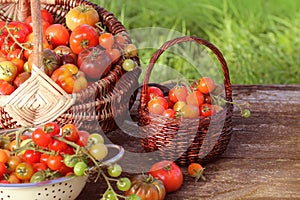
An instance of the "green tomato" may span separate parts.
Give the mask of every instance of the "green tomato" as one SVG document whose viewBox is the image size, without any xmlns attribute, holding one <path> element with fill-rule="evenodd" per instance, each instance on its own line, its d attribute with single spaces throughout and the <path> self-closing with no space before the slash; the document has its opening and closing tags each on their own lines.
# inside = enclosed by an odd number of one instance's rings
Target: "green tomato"
<svg viewBox="0 0 300 200">
<path fill-rule="evenodd" d="M 127 195 L 126 200 L 141 200 L 141 199 L 138 195 L 134 194 L 132 194 L 128 196 Z"/>
<path fill-rule="evenodd" d="M 30 183 L 34 183 L 41 182 L 46 180 L 46 173 L 47 175 L 46 171 L 42 170 L 43 171 L 38 171 L 34 173 L 30 179 Z"/>
<path fill-rule="evenodd" d="M 107 145 L 105 145 L 101 143 L 97 143 L 97 144 L 91 146 L 89 150 L 89 152 L 95 159 L 99 161 L 103 159 L 107 156 L 108 152 L 108 150 L 106 146 Z"/>
<path fill-rule="evenodd" d="M 83 176 L 85 174 L 85 170 L 89 167 L 88 166 L 85 162 L 81 161 L 79 162 L 77 162 L 74 167 L 73 171 L 76 176 Z"/>
<path fill-rule="evenodd" d="M 66 154 L 64 157 L 64 161 L 63 159 L 64 164 L 68 167 L 72 167 L 71 168 L 75 166 L 76 163 L 80 161 L 81 160 L 77 157 L 72 155 Z"/>
<path fill-rule="evenodd" d="M 107 170 L 108 170 L 108 174 L 112 177 L 119 177 L 121 175 L 122 171 L 122 169 L 120 165 L 116 163 L 114 164 L 109 166 Z"/>
<path fill-rule="evenodd" d="M 109 189 L 104 193 L 104 194 L 102 198 L 100 199 L 103 200 L 117 200 L 116 194 L 113 190 Z"/>
<path fill-rule="evenodd" d="M 122 68 L 126 71 L 131 71 L 135 69 L 136 65 L 136 63 L 131 59 L 125 59 L 122 65 Z"/>
<path fill-rule="evenodd" d="M 117 182 L 116 184 L 118 189 L 121 191 L 125 191 L 129 190 L 131 186 L 131 182 L 130 179 L 129 179 L 125 177 L 124 178 L 120 178 Z"/>
<path fill-rule="evenodd" d="M 249 109 L 245 109 L 241 111 L 242 117 L 247 118 L 249 118 L 251 114 L 250 110 Z"/>
<path fill-rule="evenodd" d="M 98 133 L 93 133 L 89 135 L 88 140 L 88 146 L 91 146 L 95 144 L 102 143 L 103 145 L 104 141 L 104 138 Z"/>
</svg>

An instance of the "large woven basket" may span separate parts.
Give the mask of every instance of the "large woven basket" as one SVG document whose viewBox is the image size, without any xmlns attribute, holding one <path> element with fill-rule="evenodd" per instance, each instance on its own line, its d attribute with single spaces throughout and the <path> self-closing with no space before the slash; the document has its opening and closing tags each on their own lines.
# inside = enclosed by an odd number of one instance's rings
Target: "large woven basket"
<svg viewBox="0 0 300 200">
<path fill-rule="evenodd" d="M 141 72 L 140 66 L 131 71 L 125 73 L 121 66 L 125 58 L 121 58 L 117 63 L 113 65 L 110 72 L 104 77 L 90 85 L 88 88 L 75 94 L 70 95 L 65 92 L 39 69 L 33 69 L 31 78 L 14 91 L 10 96 L 0 96 L 0 128 L 5 129 L 14 128 L 20 126 L 35 126 L 54 120 L 60 124 L 73 123 L 80 128 L 88 130 L 95 129 L 101 127 L 104 132 L 110 131 L 116 128 L 116 119 L 122 118 L 122 115 L 127 112 L 133 103 L 135 97 L 134 92 L 138 84 L 138 78 Z M 130 43 L 131 41 L 125 28 L 112 13 L 97 5 L 85 0 L 51 0 L 31 1 L 32 5 L 26 0 L 0 0 L 0 19 L 6 21 L 22 21 L 30 14 L 37 17 L 41 8 L 45 9 L 52 13 L 55 18 L 55 23 L 65 24 L 65 16 L 69 10 L 79 5 L 89 5 L 96 9 L 100 17 L 100 21 L 107 31 L 114 35 L 119 34 L 123 34 Z M 36 63 L 40 63 L 41 41 L 41 36 L 35 39 L 34 53 L 36 54 Z M 39 29 L 40 24 L 34 21 L 33 17 L 34 30 L 36 35 L 40 34 Z M 133 57 L 134 60 L 139 63 L 138 57 Z"/>
<path fill-rule="evenodd" d="M 182 37 L 176 38 L 167 42 L 157 51 L 152 56 L 145 75 L 142 87 L 138 113 L 140 130 L 141 144 L 147 152 L 155 152 L 155 158 L 159 160 L 166 159 L 176 161 L 179 165 L 184 166 L 188 165 L 189 163 L 196 162 L 205 164 L 214 160 L 220 156 L 224 152 L 231 137 L 232 131 L 232 122 L 231 120 L 233 108 L 232 104 L 228 103 L 222 111 L 209 117 L 200 117 L 196 119 L 191 119 L 179 117 L 175 119 L 149 113 L 147 106 L 149 101 L 148 97 L 149 77 L 154 66 L 161 54 L 174 45 L 185 42 L 195 42 L 208 48 L 213 52 L 221 64 L 224 76 L 225 97 L 228 102 L 232 102 L 232 92 L 228 68 L 225 60 L 221 52 L 211 43 L 203 39 L 191 36 L 184 36 Z"/>
</svg>

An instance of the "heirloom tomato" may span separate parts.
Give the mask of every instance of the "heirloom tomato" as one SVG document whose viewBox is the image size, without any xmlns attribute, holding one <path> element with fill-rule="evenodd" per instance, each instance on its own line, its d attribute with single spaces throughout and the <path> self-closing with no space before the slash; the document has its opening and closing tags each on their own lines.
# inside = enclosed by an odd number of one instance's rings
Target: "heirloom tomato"
<svg viewBox="0 0 300 200">
<path fill-rule="evenodd" d="M 17 75 L 17 67 L 10 61 L 4 61 L 0 62 L 0 79 L 2 79 L 8 82 L 12 82 L 15 78 Z"/>
<path fill-rule="evenodd" d="M 29 72 L 25 72 L 18 74 L 16 78 L 14 79 L 13 83 L 15 87 L 18 87 L 26 81 L 31 75 Z"/>
<path fill-rule="evenodd" d="M 134 176 L 131 180 L 131 188 L 124 193 L 127 197 L 134 194 L 139 196 L 141 199 L 146 200 L 162 200 L 164 199 L 166 195 L 166 191 L 163 183 L 161 180 L 157 179 L 150 175 L 151 176 L 146 175 L 142 174 L 144 175 L 138 175 Z"/>
<path fill-rule="evenodd" d="M 197 84 L 197 88 L 201 93 L 206 94 L 210 93 L 211 92 L 215 89 L 215 84 L 213 80 L 209 77 L 202 77 L 200 80 L 198 86 Z"/>
<path fill-rule="evenodd" d="M 42 9 L 41 12 L 41 16 L 43 20 L 47 21 L 50 25 L 54 23 L 54 17 L 53 16 L 48 10 Z"/>
<path fill-rule="evenodd" d="M 55 82 L 61 87 L 69 94 L 78 92 L 86 88 L 87 88 L 88 84 L 84 74 L 83 72 L 78 70 L 77 66 L 73 64 L 66 64 L 64 65 L 63 65 L 54 71 L 51 76 L 51 79 Z"/>
<path fill-rule="evenodd" d="M 72 9 L 71 8 L 65 17 L 66 19 L 66 24 L 68 28 L 72 31 L 77 27 L 80 25 L 85 24 L 87 24 L 91 26 L 95 26 L 98 21 L 99 23 L 99 15 L 97 11 L 92 7 L 87 5 L 81 5 Z"/>
<path fill-rule="evenodd" d="M 175 87 L 170 90 L 168 95 L 170 100 L 171 101 L 175 103 L 178 101 L 185 101 L 188 95 L 188 91 L 186 87 L 182 86 L 177 86 Z"/>
<path fill-rule="evenodd" d="M 182 171 L 178 165 L 171 161 L 164 160 L 154 164 L 150 169 L 149 172 L 150 175 L 162 181 L 165 187 L 167 193 L 176 191 L 177 190 L 180 188 L 183 182 L 183 175 Z"/>
<path fill-rule="evenodd" d="M 25 20 L 24 23 L 29 27 L 30 33 L 32 33 L 33 27 L 32 16 L 28 16 Z M 44 32 L 50 25 L 50 23 L 44 19 L 42 19 L 42 31 Z"/>
<path fill-rule="evenodd" d="M 67 29 L 61 24 L 52 24 L 47 28 L 45 32 L 47 40 L 54 46 L 52 47 L 56 47 L 60 45 L 66 45 L 68 44 L 70 35 Z"/>
<path fill-rule="evenodd" d="M 100 79 L 100 78 L 105 76 L 110 70 L 111 66 L 111 61 L 109 57 L 105 51 L 97 47 L 91 47 L 84 50 L 78 55 L 78 59 L 77 62 L 80 69 L 82 71 L 86 74 L 86 76 L 92 79 Z"/>
<path fill-rule="evenodd" d="M 64 45 L 59 45 L 61 46 L 57 46 L 54 50 L 55 54 L 59 57 L 60 63 L 60 65 L 68 64 L 68 63 L 77 65 L 77 55 L 75 53 L 74 54 L 70 48 Z"/>
<path fill-rule="evenodd" d="M 73 30 L 70 36 L 70 40 L 69 41 L 71 50 L 75 53 L 78 54 L 83 50 L 90 47 L 94 47 L 98 45 L 98 34 L 95 28 L 91 26 L 86 24 L 82 24 Z"/>
<path fill-rule="evenodd" d="M 0 95 L 10 95 L 15 89 L 11 84 L 6 81 L 2 79 L 0 79 Z"/>
</svg>

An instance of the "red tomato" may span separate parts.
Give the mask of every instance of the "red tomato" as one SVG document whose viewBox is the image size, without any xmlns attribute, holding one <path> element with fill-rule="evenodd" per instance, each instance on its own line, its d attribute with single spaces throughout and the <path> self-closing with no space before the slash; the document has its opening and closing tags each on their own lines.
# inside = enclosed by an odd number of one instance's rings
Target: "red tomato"
<svg viewBox="0 0 300 200">
<path fill-rule="evenodd" d="M 176 113 L 177 115 L 176 111 L 172 110 L 174 109 L 168 108 L 170 109 L 167 109 L 164 111 L 162 115 L 169 118 L 176 118 Z"/>
<path fill-rule="evenodd" d="M 52 24 L 47 28 L 45 32 L 46 36 L 46 37 L 51 44 L 52 44 L 54 48 L 60 45 L 66 45 L 68 44 L 70 35 L 67 29 L 61 24 Z"/>
<path fill-rule="evenodd" d="M 24 155 L 24 159 L 27 163 L 34 164 L 32 163 L 37 163 L 41 160 L 40 159 L 42 153 L 39 152 L 34 150 L 27 149 L 28 150 L 25 150 Z"/>
<path fill-rule="evenodd" d="M 0 79 L 0 95 L 10 95 L 15 89 L 11 84 L 6 81 L 2 79 Z"/>
<path fill-rule="evenodd" d="M 74 149 L 70 146 L 68 144 L 67 148 L 65 148 L 62 152 L 61 150 L 61 154 L 66 154 L 71 155 L 75 154 L 75 153 Z"/>
<path fill-rule="evenodd" d="M 95 28 L 91 26 L 86 24 L 81 24 L 83 25 L 80 25 L 73 30 L 70 36 L 70 42 L 69 40 L 71 50 L 75 53 L 78 54 L 83 50 L 89 47 L 94 47 L 98 45 L 98 34 Z"/>
<path fill-rule="evenodd" d="M 63 175 L 65 175 L 71 172 L 73 172 L 73 168 L 67 167 L 63 162 L 62 166 L 57 170 Z"/>
<path fill-rule="evenodd" d="M 202 77 L 200 80 L 198 86 L 197 84 L 197 88 L 201 93 L 206 94 L 207 94 L 213 91 L 215 87 L 215 83 L 214 82 L 211 78 L 207 77 Z"/>
<path fill-rule="evenodd" d="M 13 58 L 12 60 L 11 58 L 11 62 L 17 67 L 17 73 L 19 74 L 24 72 L 24 67 L 25 61 L 23 59 L 19 58 Z"/>
<path fill-rule="evenodd" d="M 48 158 L 47 163 L 48 167 L 52 170 L 59 170 L 63 165 L 63 157 L 59 155 L 50 155 Z"/>
<path fill-rule="evenodd" d="M 49 147 L 48 145 L 49 150 L 57 152 L 61 152 L 65 150 L 67 148 L 67 144 L 65 142 L 54 139 L 50 142 Z"/>
<path fill-rule="evenodd" d="M 155 97 L 159 96 L 160 97 L 164 97 L 164 95 L 161 89 L 157 87 L 153 86 L 150 86 L 148 89 L 148 100 L 150 100 Z"/>
<path fill-rule="evenodd" d="M 114 43 L 114 36 L 110 33 L 106 33 L 108 32 L 101 34 L 99 37 L 99 44 L 104 48 L 109 51 L 111 50 Z"/>
<path fill-rule="evenodd" d="M 38 128 L 34 130 L 32 134 L 32 141 L 37 145 L 41 147 L 48 147 L 48 146 L 52 140 L 51 135 L 47 133 L 46 133 L 41 129 L 43 128 Z"/>
<path fill-rule="evenodd" d="M 82 146 L 86 146 L 88 143 L 89 132 L 83 130 L 79 130 L 78 132 L 79 138 L 76 142 L 78 145 Z"/>
<path fill-rule="evenodd" d="M 186 99 L 188 95 L 188 91 L 186 87 L 182 86 L 177 86 L 179 87 L 172 88 L 169 92 L 169 97 L 170 101 L 174 102 L 175 104 L 178 101 L 186 101 Z"/>
<path fill-rule="evenodd" d="M 7 57 L 6 55 L 7 59 L 8 60 L 10 61 L 14 58 L 19 58 L 23 59 L 24 58 L 23 51 L 20 49 L 15 49 L 15 50 L 8 52 Z"/>
<path fill-rule="evenodd" d="M 205 181 L 206 179 L 204 175 L 203 176 L 204 170 L 206 168 L 201 167 L 203 166 L 198 163 L 191 163 L 190 165 L 189 163 L 188 170 L 188 174 L 192 177 L 194 177 L 196 182 L 200 179 L 204 180 Z"/>
<path fill-rule="evenodd" d="M 187 118 L 194 119 L 199 117 L 199 107 L 194 105 L 190 105 L 188 104 L 184 106 L 183 106 L 180 111 L 180 113 L 183 118 Z"/>
<path fill-rule="evenodd" d="M 81 71 L 85 73 L 87 77 L 94 79 L 99 79 L 104 76 L 110 71 L 111 67 L 111 62 L 110 58 L 105 51 L 97 47 L 90 47 L 86 49 L 82 51 L 81 51 L 78 57 L 77 63 Z"/>
<path fill-rule="evenodd" d="M 31 75 L 31 73 L 27 72 L 23 72 L 19 74 L 18 74 L 16 78 L 14 79 L 13 84 L 15 87 L 18 87 L 26 81 Z"/>
<path fill-rule="evenodd" d="M 60 128 L 59 124 L 58 124 L 55 122 L 50 122 L 46 123 L 43 127 L 43 131 L 51 135 L 52 136 L 61 136 L 60 132 Z"/>
<path fill-rule="evenodd" d="M 157 114 L 162 114 L 168 107 L 168 103 L 166 99 L 162 97 L 156 97 L 152 99 L 148 102 L 148 109 L 150 113 Z"/>
<path fill-rule="evenodd" d="M 48 168 L 47 164 L 39 162 L 37 163 L 33 163 L 33 168 L 37 171 L 42 171 L 47 169 Z"/>
<path fill-rule="evenodd" d="M 202 93 L 196 90 L 189 94 L 188 95 L 186 99 L 187 104 L 192 105 L 199 107 L 204 103 L 204 97 Z"/>
<path fill-rule="evenodd" d="M 114 48 L 108 51 L 106 51 L 107 54 L 112 62 L 112 64 L 116 63 L 121 57 L 121 53 L 119 49 Z"/>
<path fill-rule="evenodd" d="M 33 29 L 32 17 L 33 16 L 28 16 L 25 20 L 24 22 L 29 28 L 31 34 Z M 50 25 L 51 24 L 47 21 L 43 19 L 42 20 L 42 31 L 44 32 Z"/>
<path fill-rule="evenodd" d="M 41 12 L 41 16 L 43 20 L 47 21 L 50 25 L 54 23 L 54 18 L 52 14 L 48 11 L 44 9 L 42 9 Z"/>
<path fill-rule="evenodd" d="M 10 22 L 8 25 L 8 27 L 12 36 L 19 42 L 21 43 L 25 42 L 26 36 L 29 34 L 30 30 L 30 29 L 25 23 L 21 22 L 13 21 L 15 22 Z"/>
<path fill-rule="evenodd" d="M 0 163 L 0 178 L 2 178 L 2 177 L 7 171 L 7 169 L 5 163 L 1 162 Z"/>
<path fill-rule="evenodd" d="M 65 138 L 70 141 L 73 141 L 74 142 L 78 140 L 79 138 L 78 130 L 74 124 L 67 124 L 63 126 L 62 129 L 62 133 Z"/>
<path fill-rule="evenodd" d="M 203 104 L 200 108 L 200 115 L 204 117 L 210 116 L 214 114 L 214 107 L 210 104 Z"/>
<path fill-rule="evenodd" d="M 48 154 L 42 154 L 40 158 L 40 163 L 43 163 L 47 165 L 47 162 L 50 155 Z"/>
<path fill-rule="evenodd" d="M 179 189 L 181 186 L 183 182 L 183 174 L 181 168 L 173 162 L 171 161 L 164 160 L 156 163 L 150 168 L 149 173 L 151 175 L 155 178 L 157 178 L 163 182 L 167 193 L 173 192 Z"/>
</svg>

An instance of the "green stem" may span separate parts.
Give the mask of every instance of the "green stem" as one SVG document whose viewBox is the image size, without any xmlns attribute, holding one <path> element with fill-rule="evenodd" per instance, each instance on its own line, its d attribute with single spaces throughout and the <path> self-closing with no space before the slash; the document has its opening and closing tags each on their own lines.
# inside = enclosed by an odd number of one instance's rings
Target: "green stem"
<svg viewBox="0 0 300 200">
<path fill-rule="evenodd" d="M 7 28 L 8 34 L 12 39 L 13 39 L 15 43 L 23 49 L 30 51 L 31 50 L 27 48 L 17 41 L 17 40 L 11 32 L 8 26 L 8 21 L 5 26 L 6 30 Z"/>
</svg>

